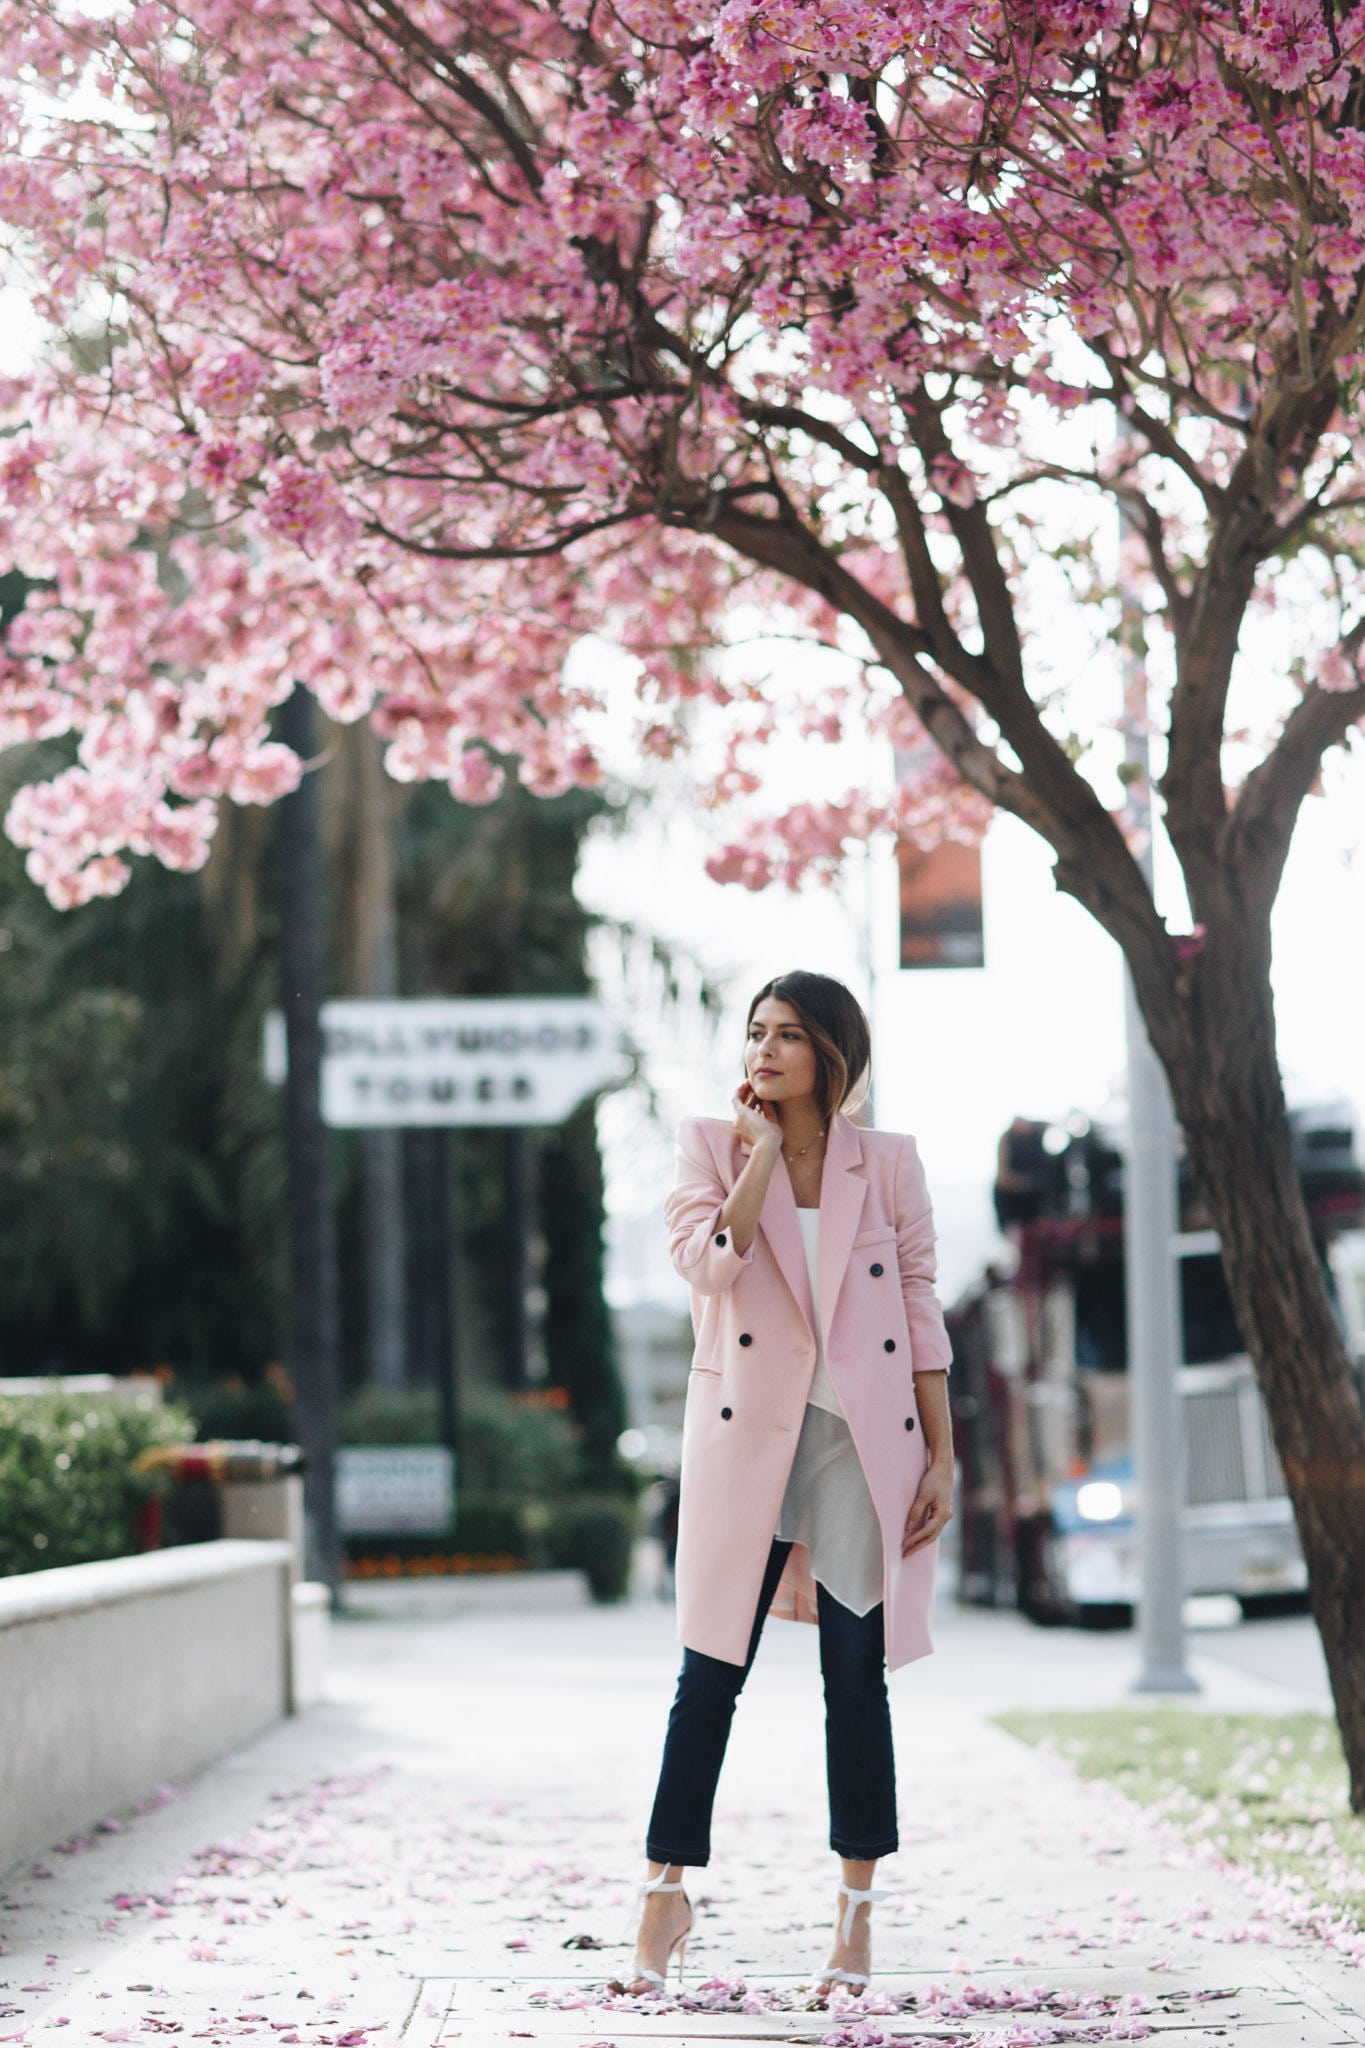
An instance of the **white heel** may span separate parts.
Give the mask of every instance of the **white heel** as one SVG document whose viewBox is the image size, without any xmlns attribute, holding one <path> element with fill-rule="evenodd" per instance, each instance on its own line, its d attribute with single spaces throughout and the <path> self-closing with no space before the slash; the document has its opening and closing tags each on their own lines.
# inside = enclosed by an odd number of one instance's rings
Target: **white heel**
<svg viewBox="0 0 1365 2048">
<path fill-rule="evenodd" d="M 846 1943 L 851 1940 L 856 1913 L 860 1904 L 881 1901 L 889 1895 L 883 1888 L 855 1889 L 841 1883 L 837 1889 L 848 1902 L 840 1931 L 842 1940 Z M 866 1990 L 870 1982 L 870 1974 L 849 1971 L 834 1967 L 826 1967 L 818 1975 L 814 1988 L 816 1992 L 826 1991 L 835 1984 L 842 1984 L 856 1991 Z"/>
<path fill-rule="evenodd" d="M 639 1916 L 645 1897 L 652 1893 L 682 1893 L 692 1915 L 691 1901 L 686 1899 L 683 1881 L 666 1882 L 666 1870 L 656 1878 L 648 1878 L 639 1884 L 628 1909 L 628 1916 L 620 1939 L 627 1939 Z M 684 1957 L 694 1922 L 694 1914 L 687 1926 L 671 1943 L 663 1974 L 636 1964 L 633 1971 L 634 1976 L 661 1990 L 665 1986 L 667 1969 L 676 1953 L 678 1960 L 678 1978 L 680 1988 L 684 1980 Z"/>
</svg>

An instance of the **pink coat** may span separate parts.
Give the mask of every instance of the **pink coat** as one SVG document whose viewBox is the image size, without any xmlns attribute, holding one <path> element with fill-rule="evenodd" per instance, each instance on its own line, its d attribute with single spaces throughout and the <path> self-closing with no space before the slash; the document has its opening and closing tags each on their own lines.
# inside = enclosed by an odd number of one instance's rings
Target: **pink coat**
<svg viewBox="0 0 1365 2048">
<path fill-rule="evenodd" d="M 677 1563 L 678 1633 L 684 1645 L 729 1663 L 742 1664 L 816 1363 L 813 1305 L 795 1199 L 783 1161 L 774 1170 L 753 1244 L 741 1255 L 719 1225 L 719 1212 L 750 1150 L 725 1120 L 688 1118 L 678 1129 L 678 1179 L 664 1206 L 672 1260 L 690 1286 L 696 1346 L 685 1405 Z M 900 1556 L 904 1525 L 927 1459 L 912 1375 L 949 1366 L 951 1350 L 935 1290 L 935 1232 L 925 1177 L 913 1137 L 860 1129 L 840 1115 L 830 1131 L 821 1186 L 819 1284 L 826 1362 L 843 1406 L 883 1533 L 886 1658 L 890 1670 L 928 1654 L 937 1543 Z M 770 1612 L 785 1619 L 816 1620 L 815 1592 L 807 1549 L 797 1544 L 791 1553 Z"/>
</svg>

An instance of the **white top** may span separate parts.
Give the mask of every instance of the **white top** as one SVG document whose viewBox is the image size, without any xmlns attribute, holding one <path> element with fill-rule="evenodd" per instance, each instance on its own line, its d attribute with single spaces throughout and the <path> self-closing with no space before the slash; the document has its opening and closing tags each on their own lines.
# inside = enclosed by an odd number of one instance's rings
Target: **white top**
<svg viewBox="0 0 1365 2048">
<path fill-rule="evenodd" d="M 813 1578 L 855 1615 L 864 1615 L 883 1599 L 883 1548 L 880 1528 L 856 1448 L 825 1361 L 820 1331 L 817 1275 L 819 1231 L 819 1210 L 798 1209 L 816 1317 L 817 1365 L 778 1520 L 777 1536 L 808 1547 Z"/>
<path fill-rule="evenodd" d="M 818 1276 L 819 1229 L 819 1209 L 802 1207 L 797 1210 L 806 1259 L 815 1318 L 816 1366 L 808 1397 L 809 1403 L 841 1418 L 845 1412 L 827 1366 L 822 1339 Z"/>
</svg>

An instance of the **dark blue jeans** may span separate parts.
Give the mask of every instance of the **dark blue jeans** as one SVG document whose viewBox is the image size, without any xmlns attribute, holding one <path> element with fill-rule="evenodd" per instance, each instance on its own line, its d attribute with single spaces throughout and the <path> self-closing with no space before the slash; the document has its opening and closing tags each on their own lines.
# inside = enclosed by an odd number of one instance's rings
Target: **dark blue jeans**
<svg viewBox="0 0 1365 2048">
<path fill-rule="evenodd" d="M 883 1606 L 858 1618 L 817 1583 L 819 1647 L 826 1706 L 826 1750 L 831 1849 L 850 1860 L 872 1860 L 893 1853 L 898 1846 L 893 1746 L 885 1673 Z M 791 1545 L 774 1537 L 763 1580 L 746 1661 L 741 1667 L 686 1648 L 667 1728 L 661 1771 L 646 1840 L 647 1857 L 661 1863 L 704 1867 L 709 1862 L 712 1809 L 737 1700 L 753 1662 L 765 1620 Z"/>
</svg>

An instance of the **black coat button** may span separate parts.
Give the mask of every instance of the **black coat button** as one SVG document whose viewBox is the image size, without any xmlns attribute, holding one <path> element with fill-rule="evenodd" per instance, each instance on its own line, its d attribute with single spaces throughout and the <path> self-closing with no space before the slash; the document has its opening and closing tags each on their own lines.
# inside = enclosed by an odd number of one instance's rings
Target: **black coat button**
<svg viewBox="0 0 1365 2048">
<path fill-rule="evenodd" d="M 870 1269 L 871 1277 L 882 1277 L 885 1269 L 881 1263 L 874 1263 Z"/>
<path fill-rule="evenodd" d="M 753 1341 L 751 1333 L 741 1333 L 737 1342 L 743 1347 L 747 1347 L 751 1345 Z"/>
<path fill-rule="evenodd" d="M 721 1417 L 728 1421 L 732 1416 L 732 1409 L 728 1406 L 721 1409 Z"/>
<path fill-rule="evenodd" d="M 905 1421 L 905 1427 L 907 1431 L 913 1431 L 915 1426 L 915 1422 L 913 1417 L 907 1417 Z"/>
<path fill-rule="evenodd" d="M 895 1340 L 891 1339 L 887 1339 L 884 1343 L 884 1350 L 888 1353 L 894 1352 L 897 1349 Z"/>
<path fill-rule="evenodd" d="M 716 1234 L 715 1242 L 718 1246 L 724 1248 L 727 1243 L 727 1238 L 724 1232 Z"/>
</svg>

